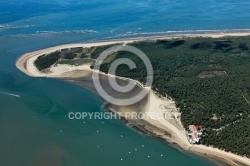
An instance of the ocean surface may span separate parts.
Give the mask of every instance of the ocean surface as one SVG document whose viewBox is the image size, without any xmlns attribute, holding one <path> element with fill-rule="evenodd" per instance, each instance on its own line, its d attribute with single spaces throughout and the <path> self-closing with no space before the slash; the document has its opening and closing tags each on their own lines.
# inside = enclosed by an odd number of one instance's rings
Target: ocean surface
<svg viewBox="0 0 250 166">
<path fill-rule="evenodd" d="M 213 166 L 212 162 L 197 156 L 180 151 L 167 144 L 140 134 L 129 128 L 118 120 L 69 120 L 66 116 L 68 112 L 95 112 L 106 111 L 102 108 L 103 100 L 85 89 L 61 80 L 42 78 L 31 78 L 20 72 L 15 66 L 16 59 L 24 53 L 57 45 L 75 42 L 86 42 L 119 38 L 156 35 L 176 33 L 246 29 L 250 29 L 250 0 L 244 0 L 205 0 L 129 0 L 125 1 L 119 0 L 87 0 L 83 1 L 69 0 L 12 0 L 6 1 L 0 0 L 0 166 L 36 166 L 40 165 L 71 166 L 106 166 L 115 165 L 124 166 L 133 165 L 154 166 L 158 165 L 181 166 L 185 165 L 200 166 Z"/>
</svg>

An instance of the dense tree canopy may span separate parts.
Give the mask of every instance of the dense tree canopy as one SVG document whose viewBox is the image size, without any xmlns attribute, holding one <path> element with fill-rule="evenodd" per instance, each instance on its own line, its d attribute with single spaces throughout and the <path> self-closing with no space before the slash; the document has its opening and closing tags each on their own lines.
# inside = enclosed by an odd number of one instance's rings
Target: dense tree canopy
<svg viewBox="0 0 250 166">
<path fill-rule="evenodd" d="M 153 89 L 163 96 L 168 95 L 175 99 L 177 105 L 180 109 L 182 113 L 182 121 L 185 127 L 191 124 L 197 124 L 205 126 L 207 134 L 203 139 L 201 143 L 208 145 L 212 145 L 238 154 L 250 156 L 250 63 L 250 37 L 227 37 L 218 39 L 206 38 L 192 38 L 182 39 L 164 40 L 133 43 L 132 45 L 142 50 L 149 57 L 154 69 L 154 78 Z M 145 67 L 139 58 L 132 54 L 126 52 L 122 52 L 117 55 L 115 59 L 123 57 L 127 57 L 136 62 L 137 69 L 130 70 L 126 65 L 120 65 L 117 71 L 117 75 L 128 77 L 144 82 L 146 74 Z M 111 62 L 102 66 L 101 70 L 107 72 Z"/>
</svg>

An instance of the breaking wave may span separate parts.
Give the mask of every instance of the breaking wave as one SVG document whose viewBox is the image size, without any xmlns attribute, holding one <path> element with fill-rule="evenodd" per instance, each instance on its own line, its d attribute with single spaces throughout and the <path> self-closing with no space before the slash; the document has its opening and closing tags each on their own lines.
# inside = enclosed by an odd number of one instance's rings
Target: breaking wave
<svg viewBox="0 0 250 166">
<path fill-rule="evenodd" d="M 97 31 L 93 30 L 65 30 L 63 31 L 36 31 L 35 33 L 29 34 L 20 34 L 12 35 L 12 37 L 20 37 L 35 36 L 53 35 L 68 34 L 94 34 L 98 33 Z"/>
<path fill-rule="evenodd" d="M 4 24 L 0 24 L 0 31 L 8 30 L 13 29 L 21 29 L 28 28 L 36 26 L 37 25 L 18 25 Z"/>
<path fill-rule="evenodd" d="M 228 32 L 249 32 L 250 30 L 250 29 L 223 29 L 219 30 L 216 29 L 212 30 L 183 30 L 171 31 L 167 31 L 149 32 L 134 32 L 130 31 L 123 33 L 117 34 L 114 36 L 107 37 L 104 39 L 117 38 L 133 37 L 148 36 L 162 35 L 179 34 L 184 34 L 207 33 L 211 33 Z"/>
</svg>

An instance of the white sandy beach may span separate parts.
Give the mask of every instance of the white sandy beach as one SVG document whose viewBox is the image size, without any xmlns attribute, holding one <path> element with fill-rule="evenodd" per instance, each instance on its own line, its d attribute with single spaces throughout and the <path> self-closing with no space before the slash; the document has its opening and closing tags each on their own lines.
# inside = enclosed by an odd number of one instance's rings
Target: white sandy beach
<svg viewBox="0 0 250 166">
<path fill-rule="evenodd" d="M 35 77 L 71 77 L 70 73 L 76 70 L 86 72 L 91 72 L 89 65 L 75 66 L 61 65 L 53 66 L 50 73 L 46 74 L 41 72 L 34 66 L 34 62 L 38 56 L 58 50 L 67 48 L 80 47 L 90 47 L 107 45 L 123 43 L 127 44 L 136 41 L 150 40 L 165 39 L 185 37 L 214 37 L 214 38 L 226 36 L 243 36 L 250 35 L 250 32 L 234 33 L 226 33 L 221 32 L 221 33 L 194 34 L 186 34 L 152 37 L 140 38 L 132 39 L 116 40 L 108 42 L 86 43 L 70 44 L 53 47 L 29 53 L 24 54 L 17 60 L 16 65 L 20 70 L 30 76 Z M 151 117 L 144 120 L 156 127 L 157 128 L 161 129 L 171 134 L 170 142 L 175 143 L 185 150 L 191 151 L 202 155 L 206 154 L 208 157 L 211 156 L 215 158 L 219 158 L 231 164 L 229 165 L 237 165 L 236 161 L 243 163 L 250 166 L 250 159 L 245 157 L 241 157 L 241 156 L 220 150 L 216 148 L 204 146 L 205 145 L 191 145 L 187 139 L 183 128 L 179 118 L 171 120 L 167 118 L 153 118 Z M 166 111 L 172 110 L 175 114 L 173 115 L 178 115 L 179 112 L 175 105 L 175 102 L 169 99 L 165 98 L 160 98 L 150 89 L 150 94 L 148 106 L 146 112 L 149 113 L 154 113 L 161 114 L 163 117 Z M 74 75 L 74 77 L 81 77 L 85 75 L 83 73 L 79 75 Z M 166 106 L 164 110 L 162 106 Z"/>
</svg>

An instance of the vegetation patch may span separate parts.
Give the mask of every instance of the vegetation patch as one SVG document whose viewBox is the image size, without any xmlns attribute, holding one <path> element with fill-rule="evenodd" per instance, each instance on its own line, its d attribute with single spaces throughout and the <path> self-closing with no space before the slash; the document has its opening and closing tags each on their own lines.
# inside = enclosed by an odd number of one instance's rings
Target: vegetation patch
<svg viewBox="0 0 250 166">
<path fill-rule="evenodd" d="M 102 52 L 109 48 L 113 46 L 117 45 L 119 44 L 112 44 L 114 45 L 110 45 L 95 47 L 93 47 L 91 48 L 95 50 L 91 53 L 91 58 L 94 59 L 98 58 Z"/>
<path fill-rule="evenodd" d="M 66 60 L 64 59 L 59 61 L 55 64 L 65 64 L 74 66 L 78 66 L 86 64 L 90 64 L 91 65 L 96 61 L 92 59 L 80 59 Z"/>
<path fill-rule="evenodd" d="M 45 54 L 40 56 L 36 59 L 34 63 L 38 70 L 41 71 L 44 69 L 46 69 L 50 67 L 54 64 L 59 60 L 61 56 L 60 51 L 56 51 L 46 55 Z"/>
</svg>

